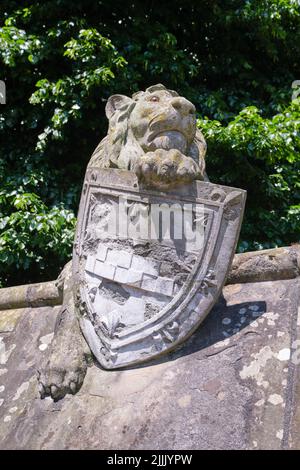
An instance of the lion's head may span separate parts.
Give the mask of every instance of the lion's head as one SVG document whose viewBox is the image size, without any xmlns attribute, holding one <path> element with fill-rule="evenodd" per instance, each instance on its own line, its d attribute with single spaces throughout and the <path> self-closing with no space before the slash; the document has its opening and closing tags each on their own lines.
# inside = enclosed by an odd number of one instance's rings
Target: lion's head
<svg viewBox="0 0 300 470">
<path fill-rule="evenodd" d="M 93 154 L 89 166 L 113 167 L 135 171 L 140 162 L 141 158 L 146 158 L 148 153 L 153 156 L 154 152 L 161 150 L 165 156 L 168 151 L 177 151 L 177 156 L 182 153 L 182 157 L 190 157 L 197 165 L 197 178 L 204 178 L 206 145 L 203 135 L 196 127 L 195 107 L 191 102 L 180 96 L 174 91 L 166 89 L 163 85 L 159 84 L 150 87 L 143 91 L 136 93 L 130 98 L 123 95 L 114 95 L 109 98 L 106 107 L 106 115 L 109 121 L 108 134 L 100 143 Z"/>
</svg>

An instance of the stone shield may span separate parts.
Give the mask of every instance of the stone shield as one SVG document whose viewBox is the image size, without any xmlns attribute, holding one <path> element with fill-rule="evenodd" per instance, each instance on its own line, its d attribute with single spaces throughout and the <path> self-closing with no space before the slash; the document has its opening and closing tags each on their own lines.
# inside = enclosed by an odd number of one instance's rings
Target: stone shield
<svg viewBox="0 0 300 470">
<path fill-rule="evenodd" d="M 86 174 L 81 199 L 73 257 L 74 297 L 82 331 L 95 357 L 104 368 L 113 369 L 136 364 L 156 357 L 176 347 L 190 336 L 205 318 L 217 300 L 225 281 L 234 254 L 242 220 L 246 196 L 243 190 L 200 181 L 165 192 L 155 191 L 140 187 L 135 174 L 126 170 L 89 168 Z"/>
</svg>

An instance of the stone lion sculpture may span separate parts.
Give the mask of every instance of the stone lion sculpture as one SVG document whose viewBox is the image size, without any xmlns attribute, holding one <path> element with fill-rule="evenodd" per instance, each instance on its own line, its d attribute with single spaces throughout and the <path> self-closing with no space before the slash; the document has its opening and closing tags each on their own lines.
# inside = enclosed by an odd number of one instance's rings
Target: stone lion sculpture
<svg viewBox="0 0 300 470">
<path fill-rule="evenodd" d="M 136 172 L 144 183 L 156 187 L 168 186 L 197 179 L 204 179 L 206 144 L 202 134 L 196 127 L 195 106 L 188 100 L 180 96 L 174 91 L 168 90 L 162 85 L 158 84 L 150 87 L 144 92 L 135 93 L 132 98 L 121 95 L 114 95 L 109 98 L 106 107 L 106 115 L 109 121 L 108 135 L 101 141 L 91 158 L 89 166 L 110 167 L 124 169 Z"/>
<path fill-rule="evenodd" d="M 88 167 L 117 168 L 135 172 L 141 185 L 161 190 L 166 190 L 180 184 L 186 184 L 196 179 L 207 180 L 205 172 L 205 162 L 206 144 L 203 136 L 196 126 L 196 107 L 188 100 L 180 96 L 174 91 L 167 89 L 159 83 L 135 94 L 130 98 L 123 95 L 113 95 L 107 100 L 106 115 L 109 121 L 108 135 L 99 143 L 91 158 Z M 92 355 L 80 329 L 73 298 L 71 265 L 68 263 L 58 279 L 58 287 L 63 290 L 63 305 L 58 317 L 50 354 L 38 372 L 39 389 L 41 397 L 50 396 L 56 401 L 69 393 L 75 394 L 82 385 L 89 362 L 92 361 Z"/>
</svg>

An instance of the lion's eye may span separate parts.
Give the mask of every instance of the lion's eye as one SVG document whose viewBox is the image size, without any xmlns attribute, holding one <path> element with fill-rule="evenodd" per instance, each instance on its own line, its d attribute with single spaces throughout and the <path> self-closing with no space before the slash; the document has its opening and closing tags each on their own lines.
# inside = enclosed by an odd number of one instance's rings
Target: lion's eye
<svg viewBox="0 0 300 470">
<path fill-rule="evenodd" d="M 154 96 L 150 98 L 150 101 L 153 102 L 158 102 L 159 101 L 159 97 L 155 96 Z"/>
</svg>

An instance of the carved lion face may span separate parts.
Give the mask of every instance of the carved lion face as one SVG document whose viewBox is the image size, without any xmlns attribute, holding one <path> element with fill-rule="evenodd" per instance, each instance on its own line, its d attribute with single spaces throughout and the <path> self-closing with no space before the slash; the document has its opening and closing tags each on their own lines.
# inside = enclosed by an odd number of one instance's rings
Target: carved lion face
<svg viewBox="0 0 300 470">
<path fill-rule="evenodd" d="M 196 114 L 195 106 L 188 100 L 180 96 L 174 91 L 166 89 L 163 85 L 159 84 L 150 87 L 146 90 L 134 94 L 132 98 L 122 95 L 114 95 L 109 98 L 106 107 L 106 115 L 109 121 L 109 128 L 107 137 L 100 144 L 92 156 L 91 165 L 96 163 L 106 167 L 112 166 L 125 169 L 134 170 L 140 159 L 147 153 L 162 149 L 166 151 L 177 150 L 184 156 L 192 158 L 200 167 L 202 174 L 204 173 L 204 158 L 206 151 L 206 144 L 203 136 L 196 126 Z"/>
<path fill-rule="evenodd" d="M 167 150 L 176 149 L 182 153 L 186 154 L 193 141 L 196 131 L 196 111 L 194 105 L 186 99 L 177 95 L 177 93 L 155 86 L 148 89 L 145 93 L 140 93 L 135 96 L 136 104 L 130 116 L 130 126 L 134 135 L 144 152 L 153 151 L 159 148 Z"/>
</svg>

